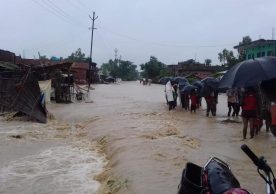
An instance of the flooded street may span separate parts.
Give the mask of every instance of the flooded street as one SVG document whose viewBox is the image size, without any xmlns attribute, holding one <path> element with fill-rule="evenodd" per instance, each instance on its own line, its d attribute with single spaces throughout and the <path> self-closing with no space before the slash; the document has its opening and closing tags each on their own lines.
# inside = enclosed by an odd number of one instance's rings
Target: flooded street
<svg viewBox="0 0 276 194">
<path fill-rule="evenodd" d="M 242 141 L 242 126 L 240 118 L 229 121 L 226 116 L 226 98 L 223 94 L 219 96 L 218 114 L 216 118 L 205 116 L 205 103 L 194 115 L 179 108 L 170 112 L 165 104 L 164 85 L 143 86 L 136 82 L 122 82 L 121 84 L 99 85 L 93 85 L 92 98 L 94 103 L 79 102 L 70 104 L 50 104 L 49 109 L 56 119 L 45 125 L 28 122 L 15 121 L 9 122 L 2 120 L 1 125 L 0 149 L 1 157 L 0 193 L 95 193 L 99 187 L 98 193 L 147 194 L 172 194 L 177 193 L 177 188 L 180 181 L 182 171 L 187 161 L 202 165 L 212 156 L 216 156 L 228 163 L 242 186 L 258 194 L 264 193 L 265 186 L 263 181 L 259 176 L 255 167 L 247 156 L 241 151 L 240 147 L 244 142 L 259 155 L 264 155 L 275 171 L 276 167 L 276 157 L 274 153 L 276 149 L 276 138 L 262 129 L 261 134 L 254 139 Z M 22 138 L 18 139 L 11 136 L 15 134 L 21 134 Z M 104 156 L 108 160 L 106 164 Z"/>
<path fill-rule="evenodd" d="M 246 155 L 241 151 L 240 146 L 246 142 L 258 155 L 265 155 L 272 167 L 276 167 L 274 151 L 276 147 L 275 138 L 270 134 L 265 133 L 263 129 L 257 139 L 242 141 L 242 126 L 240 118 L 234 122 L 226 122 L 226 97 L 221 95 L 219 101 L 218 114 L 216 118 L 205 118 L 205 104 L 195 115 L 178 108 L 169 112 L 164 99 L 164 86 L 160 85 L 143 86 L 136 82 L 124 82 L 120 84 L 102 85 L 96 85 L 91 98 L 96 102 L 91 104 L 79 103 L 76 114 L 70 110 L 76 109 L 76 103 L 65 106 L 59 105 L 55 107 L 55 115 L 62 120 L 77 122 L 81 119 L 85 120 L 94 119 L 91 123 L 87 122 L 88 134 L 92 141 L 101 139 L 104 145 L 104 152 L 109 160 L 106 170 L 100 178 L 106 181 L 102 186 L 100 193 L 117 192 L 121 193 L 152 194 L 161 193 L 165 194 L 176 193 L 182 170 L 186 162 L 190 161 L 202 165 L 207 161 L 210 156 L 216 156 L 226 161 L 239 179 L 242 186 L 248 188 L 256 193 L 264 193 L 264 183 L 257 173 L 255 167 Z"/>
<path fill-rule="evenodd" d="M 40 193 L 95 193 L 101 184 L 93 178 L 103 170 L 105 163 L 104 157 L 99 154 L 96 144 L 83 138 L 83 132 L 81 124 L 71 125 L 54 120 L 50 120 L 47 124 L 40 124 L 27 121 L 23 119 L 14 121 L 6 121 L 6 118 L 1 118 L 0 136 L 0 152 L 1 156 L 0 161 L 0 193 L 21 193 L 25 194 Z"/>
</svg>

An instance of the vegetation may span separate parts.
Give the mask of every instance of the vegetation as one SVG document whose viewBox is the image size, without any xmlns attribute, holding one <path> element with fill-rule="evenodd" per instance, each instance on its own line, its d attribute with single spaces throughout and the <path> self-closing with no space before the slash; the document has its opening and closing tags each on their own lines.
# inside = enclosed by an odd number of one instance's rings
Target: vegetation
<svg viewBox="0 0 276 194">
<path fill-rule="evenodd" d="M 67 60 L 65 61 L 76 62 L 89 62 L 89 57 L 87 57 L 86 58 L 85 53 L 82 53 L 81 48 L 79 48 L 64 60 Z"/>
<path fill-rule="evenodd" d="M 137 66 L 133 64 L 133 63 L 129 61 L 119 60 L 110 60 L 106 63 L 102 64 L 101 69 L 103 74 L 107 76 L 111 76 L 115 78 L 120 78 L 125 81 L 137 80 L 136 79 L 138 78 L 138 71 L 136 70 Z"/>
<path fill-rule="evenodd" d="M 205 65 L 207 66 L 211 66 L 212 60 L 210 59 L 205 59 Z"/>
<path fill-rule="evenodd" d="M 239 52 L 237 57 L 236 58 L 232 50 L 223 49 L 223 51 L 219 53 L 218 54 L 218 58 L 221 63 L 228 68 L 230 68 L 234 65 L 244 60 L 245 60 L 245 52 L 246 51 L 242 50 Z M 252 40 L 250 37 L 251 36 L 245 36 L 239 44 L 240 45 L 245 44 L 247 44 L 253 41 Z"/>
<path fill-rule="evenodd" d="M 147 63 L 143 64 L 140 65 L 142 71 L 141 74 L 144 78 L 151 79 L 155 80 L 161 78 L 159 77 L 167 76 L 169 75 L 166 69 L 166 65 L 158 60 L 156 57 L 152 56 L 151 56 L 149 61 Z"/>
</svg>

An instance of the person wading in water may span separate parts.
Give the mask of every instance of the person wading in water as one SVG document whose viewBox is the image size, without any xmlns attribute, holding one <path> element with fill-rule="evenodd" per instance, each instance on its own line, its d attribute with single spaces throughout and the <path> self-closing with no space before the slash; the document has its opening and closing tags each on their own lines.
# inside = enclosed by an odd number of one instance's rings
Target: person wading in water
<svg viewBox="0 0 276 194">
<path fill-rule="evenodd" d="M 249 122 L 250 133 L 250 137 L 253 138 L 254 136 L 254 121 L 257 115 L 257 98 L 255 93 L 253 89 L 249 88 L 245 93 L 245 94 L 242 101 L 242 109 L 243 127 L 243 139 L 246 139 L 247 133 L 248 124 Z"/>
<path fill-rule="evenodd" d="M 169 81 L 166 83 L 165 90 L 165 91 L 167 102 L 169 106 L 169 110 L 172 110 L 175 106 L 174 107 L 175 103 L 173 94 L 174 90 L 174 89 L 171 84 L 171 81 Z"/>
</svg>

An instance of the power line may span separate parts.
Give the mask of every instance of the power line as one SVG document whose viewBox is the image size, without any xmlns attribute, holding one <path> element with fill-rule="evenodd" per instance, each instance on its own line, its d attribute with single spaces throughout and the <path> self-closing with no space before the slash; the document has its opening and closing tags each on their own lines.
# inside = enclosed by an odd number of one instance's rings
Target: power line
<svg viewBox="0 0 276 194">
<path fill-rule="evenodd" d="M 68 14 L 62 9 L 56 5 L 53 1 L 49 0 L 47 0 L 49 3 L 49 5 L 53 5 L 51 6 L 65 17 L 69 19 L 74 21 L 75 22 L 80 25 L 84 26 L 86 25 L 84 25 L 80 22 L 74 18 L 70 15 Z"/>
<path fill-rule="evenodd" d="M 65 14 L 64 13 L 64 12 L 58 8 L 57 7 L 56 5 L 49 0 L 42 0 L 42 3 L 43 1 L 45 5 L 46 5 L 59 14 L 66 18 L 69 17 Z"/>
<path fill-rule="evenodd" d="M 59 15 L 70 22 L 72 22 L 70 18 L 69 18 L 60 11 L 54 6 L 49 2 L 51 1 L 45 0 L 41 0 L 40 2 L 47 7 L 57 14 Z"/>
<path fill-rule="evenodd" d="M 87 6 L 88 5 L 86 5 L 82 2 L 79 0 L 75 1 L 79 3 L 77 4 L 81 5 L 79 6 L 87 10 L 87 11 L 91 11 L 90 10 Z"/>
<path fill-rule="evenodd" d="M 75 9 L 81 8 L 83 11 L 81 11 L 82 14 L 84 10 L 86 13 L 85 15 L 88 15 L 89 12 L 92 12 L 85 6 L 80 4 L 80 2 L 79 2 L 75 0 L 76 1 L 72 0 L 74 1 L 68 0 L 66 1 L 71 4 Z"/>
<path fill-rule="evenodd" d="M 38 5 L 42 8 L 46 10 L 60 19 L 68 23 L 69 23 L 71 22 L 65 19 L 65 18 L 60 16 L 60 15 L 53 11 L 51 10 L 53 9 L 49 9 L 47 6 L 46 7 L 44 3 L 43 5 L 40 1 L 32 0 L 34 3 Z"/>
<path fill-rule="evenodd" d="M 206 48 L 217 47 L 228 46 L 232 46 L 236 44 L 236 43 L 223 44 L 217 45 L 194 45 L 176 44 L 172 44 L 156 42 L 149 41 L 142 39 L 140 39 L 132 37 L 116 32 L 113 31 L 108 29 L 101 26 L 98 27 L 108 32 L 124 38 L 127 39 L 134 41 L 141 42 L 145 42 L 143 43 L 149 44 L 161 46 L 168 47 L 179 47 L 196 48 Z"/>
<path fill-rule="evenodd" d="M 83 27 L 84 25 L 78 21 L 74 19 L 74 18 L 69 15 L 64 11 L 60 8 L 54 3 L 50 0 L 43 0 L 41 1 L 45 3 L 44 4 L 48 6 L 54 11 L 66 19 L 75 24 L 79 25 Z"/>
<path fill-rule="evenodd" d="M 111 50 L 113 50 L 113 46 L 112 48 L 111 45 L 106 41 L 105 40 L 102 36 L 101 33 L 97 33 L 97 34 L 100 38 L 102 40 L 103 44 L 106 48 L 108 52 L 110 52 L 111 55 Z"/>
<path fill-rule="evenodd" d="M 48 2 L 45 0 L 39 1 L 35 0 L 31 0 L 42 8 L 46 10 L 60 19 L 72 25 L 82 25 L 78 23 L 78 24 L 74 22 L 69 18 L 65 15 L 52 5 Z"/>
</svg>

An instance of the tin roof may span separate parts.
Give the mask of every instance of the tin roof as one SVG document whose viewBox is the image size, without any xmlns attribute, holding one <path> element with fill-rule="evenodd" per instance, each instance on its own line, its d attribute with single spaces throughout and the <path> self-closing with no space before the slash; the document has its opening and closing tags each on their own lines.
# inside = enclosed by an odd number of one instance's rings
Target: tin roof
<svg viewBox="0 0 276 194">
<path fill-rule="evenodd" d="M 86 62 L 74 62 L 71 67 L 71 69 L 84 69 L 88 70 L 89 68 L 89 64 Z"/>
</svg>

